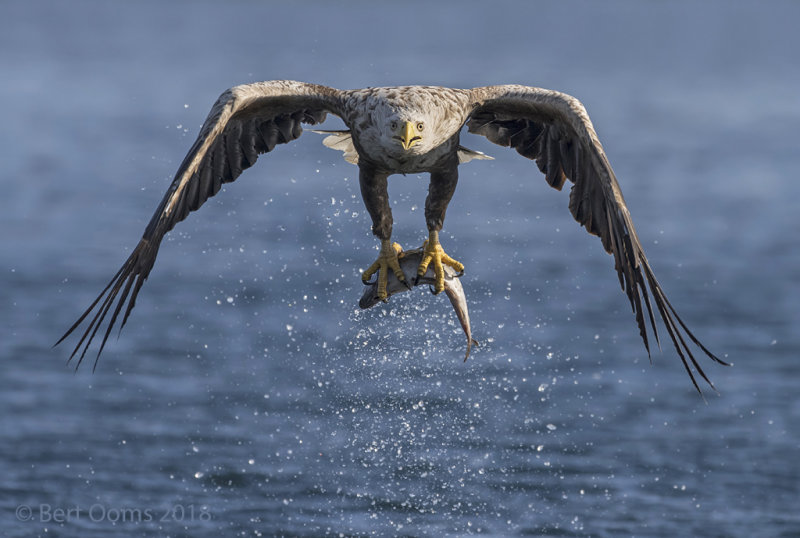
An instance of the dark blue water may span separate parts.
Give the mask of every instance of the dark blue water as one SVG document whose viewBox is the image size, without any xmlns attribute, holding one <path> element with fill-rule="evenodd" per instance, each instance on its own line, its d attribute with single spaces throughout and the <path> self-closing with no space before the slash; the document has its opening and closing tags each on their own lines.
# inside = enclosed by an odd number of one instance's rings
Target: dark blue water
<svg viewBox="0 0 800 538">
<path fill-rule="evenodd" d="M 466 5 L 455 1 L 376 7 L 369 3 L 115 2 L 4 2 L 0 9 L 0 71 L 2 75 L 0 321 L 0 533 L 4 536 L 516 536 L 797 536 L 800 532 L 800 402 L 797 397 L 800 307 L 797 201 L 800 197 L 800 68 L 799 5 L 793 2 L 708 2 L 630 2 Z M 446 300 L 418 290 L 366 313 L 357 311 L 361 271 L 377 254 L 357 185 L 356 170 L 311 133 L 269 155 L 170 234 L 122 336 L 110 343 L 95 372 L 64 366 L 69 349 L 50 347 L 115 272 L 136 242 L 218 93 L 236 83 L 287 77 L 344 88 L 419 83 L 464 87 L 513 82 L 565 90 L 585 102 L 612 162 L 651 262 L 672 303 L 709 347 L 735 364 L 731 369 L 703 363 L 721 393 L 699 397 L 669 346 L 648 361 L 609 256 L 568 214 L 566 194 L 549 189 L 533 163 L 481 139 L 465 136 L 462 143 L 498 158 L 464 165 L 442 238 L 447 251 L 468 265 L 464 280 L 479 349 L 463 364 L 464 339 Z M 425 237 L 423 206 L 427 177 L 391 178 L 396 240 L 412 248 Z"/>
</svg>

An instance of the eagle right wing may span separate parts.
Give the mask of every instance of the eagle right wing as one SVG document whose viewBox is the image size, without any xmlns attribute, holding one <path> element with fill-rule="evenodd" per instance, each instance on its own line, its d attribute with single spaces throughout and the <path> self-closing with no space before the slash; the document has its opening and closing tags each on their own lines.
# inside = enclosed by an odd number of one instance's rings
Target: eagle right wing
<svg viewBox="0 0 800 538">
<path fill-rule="evenodd" d="M 298 138 L 302 132 L 301 123 L 312 124 L 323 122 L 328 112 L 342 116 L 343 92 L 329 87 L 290 81 L 269 81 L 237 86 L 224 92 L 213 106 L 196 140 L 181 164 L 174 179 L 146 228 L 142 238 L 127 260 L 95 300 L 55 345 L 62 342 L 88 318 L 89 322 L 69 359 L 80 353 L 76 368 L 81 362 L 107 314 L 112 312 L 95 360 L 95 365 L 117 319 L 125 305 L 120 331 L 125 324 L 140 290 L 154 265 L 161 241 L 165 234 L 219 191 L 222 184 L 234 181 L 244 170 L 255 164 L 259 154 L 269 152 L 278 144 L 287 143 Z"/>
<path fill-rule="evenodd" d="M 620 283 L 631 304 L 642 339 L 649 355 L 650 347 L 647 331 L 648 322 L 658 343 L 653 303 L 663 322 L 679 356 L 696 389 L 700 390 L 691 367 L 713 388 L 712 384 L 695 358 L 687 339 L 699 347 L 709 358 L 721 364 L 726 364 L 706 348 L 689 329 L 671 305 L 656 278 L 646 257 L 618 183 L 590 120 L 582 104 L 575 98 L 559 92 L 533 87 L 508 85 L 474 88 L 471 92 L 474 107 L 467 121 L 468 132 L 482 135 L 498 145 L 512 147 L 523 156 L 534 160 L 550 186 L 560 190 L 568 179 L 574 184 L 570 194 L 569 209 L 574 217 L 589 233 L 599 236 L 605 250 L 613 256 Z"/>
</svg>

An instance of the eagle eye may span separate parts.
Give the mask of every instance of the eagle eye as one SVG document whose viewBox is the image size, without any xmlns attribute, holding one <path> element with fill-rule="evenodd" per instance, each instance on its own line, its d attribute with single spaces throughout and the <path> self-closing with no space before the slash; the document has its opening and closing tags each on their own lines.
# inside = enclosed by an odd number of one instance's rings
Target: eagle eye
<svg viewBox="0 0 800 538">
<path fill-rule="evenodd" d="M 419 133 L 420 132 L 424 130 L 424 123 L 422 122 L 418 122 L 416 125 L 416 129 Z"/>
</svg>

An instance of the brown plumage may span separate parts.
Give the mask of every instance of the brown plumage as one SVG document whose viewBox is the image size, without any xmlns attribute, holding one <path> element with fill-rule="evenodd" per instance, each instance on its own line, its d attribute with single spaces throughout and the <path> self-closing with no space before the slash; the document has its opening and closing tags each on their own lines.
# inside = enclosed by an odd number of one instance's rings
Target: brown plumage
<svg viewBox="0 0 800 538">
<path fill-rule="evenodd" d="M 343 151 L 347 160 L 359 166 L 362 193 L 373 222 L 373 231 L 386 246 L 391 236 L 392 220 L 385 179 L 393 173 L 431 173 L 431 183 L 425 209 L 426 224 L 435 242 L 456 185 L 458 164 L 486 156 L 459 146 L 462 127 L 534 160 L 550 186 L 560 190 L 568 179 L 573 183 L 569 203 L 571 215 L 592 234 L 599 236 L 605 250 L 613 256 L 619 281 L 630 302 L 645 347 L 650 354 L 649 323 L 658 342 L 655 311 L 660 316 L 690 378 L 699 392 L 694 371 L 713 387 L 692 353 L 688 339 L 716 362 L 726 364 L 700 343 L 670 305 L 646 258 L 618 184 L 585 109 L 576 98 L 554 91 L 515 85 L 483 87 L 469 90 L 415 86 L 342 91 L 327 87 L 291 81 L 274 81 L 237 86 L 221 94 L 132 254 L 93 303 L 57 343 L 75 331 L 85 319 L 90 319 L 70 358 L 79 354 L 78 366 L 107 315 L 111 312 L 94 365 L 121 313 L 120 331 L 130 314 L 141 287 L 153 267 L 162 238 L 173 227 L 257 161 L 258 156 L 301 136 L 303 123 L 314 125 L 323 121 L 329 112 L 342 118 L 349 131 L 330 132 L 324 144 Z"/>
</svg>

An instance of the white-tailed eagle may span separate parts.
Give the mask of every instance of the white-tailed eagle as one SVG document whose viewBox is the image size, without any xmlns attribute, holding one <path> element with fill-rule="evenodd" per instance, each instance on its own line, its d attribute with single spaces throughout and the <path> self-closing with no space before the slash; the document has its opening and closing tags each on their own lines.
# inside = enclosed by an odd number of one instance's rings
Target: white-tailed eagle
<svg viewBox="0 0 800 538">
<path fill-rule="evenodd" d="M 630 302 L 642 339 L 649 355 L 648 322 L 658 343 L 655 312 L 659 314 L 696 389 L 700 391 L 694 371 L 713 387 L 691 351 L 688 339 L 713 360 L 725 365 L 694 336 L 666 298 L 646 258 L 617 181 L 585 109 L 577 99 L 556 91 L 516 85 L 507 85 L 460 89 L 419 86 L 372 88 L 343 91 L 324 86 L 291 81 L 268 81 L 237 86 L 224 92 L 217 100 L 133 252 L 93 303 L 57 343 L 62 341 L 85 321 L 89 322 L 69 359 L 79 353 L 79 365 L 106 316 L 110 314 L 94 366 L 119 315 L 123 314 L 120 328 L 125 325 L 140 289 L 153 267 L 164 235 L 216 193 L 223 183 L 232 182 L 262 154 L 300 137 L 303 123 L 314 125 L 323 121 L 329 112 L 341 118 L 348 130 L 331 132 L 324 142 L 327 146 L 342 150 L 346 159 L 358 166 L 362 196 L 381 246 L 378 258 L 363 275 L 364 282 L 378 272 L 378 286 L 384 297 L 388 270 L 404 280 L 391 239 L 393 220 L 386 189 L 389 174 L 430 173 L 430 183 L 424 211 L 428 235 L 418 273 L 423 274 L 432 262 L 437 277 L 435 292 L 443 290 L 443 263 L 463 271 L 463 265 L 446 254 L 439 241 L 447 207 L 454 192 L 460 163 L 487 156 L 459 146 L 462 127 L 499 145 L 513 147 L 520 154 L 535 161 L 550 186 L 560 190 L 568 179 L 573 183 L 568 206 L 573 216 L 589 233 L 599 236 L 605 250 L 613 256 L 619 281 Z"/>
</svg>

